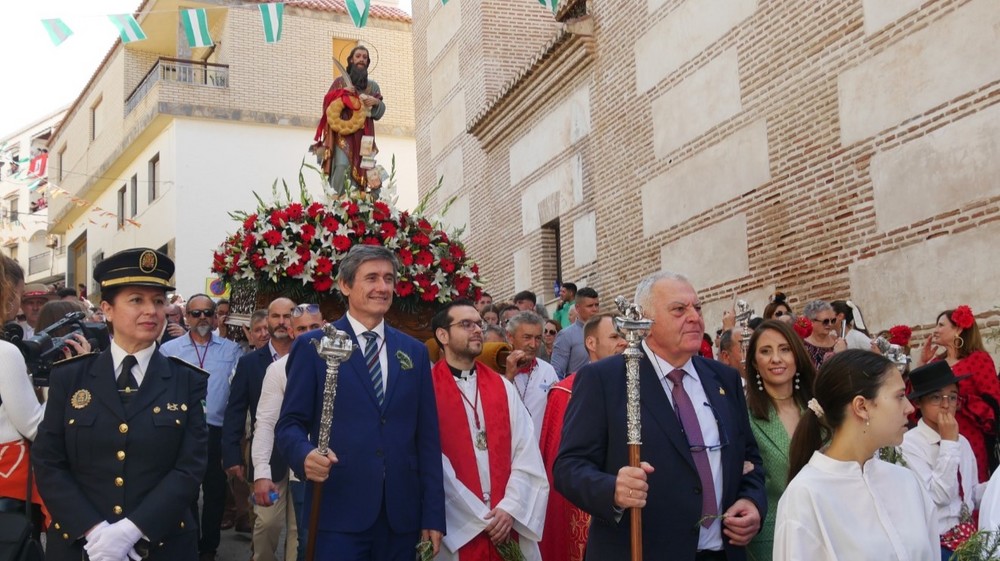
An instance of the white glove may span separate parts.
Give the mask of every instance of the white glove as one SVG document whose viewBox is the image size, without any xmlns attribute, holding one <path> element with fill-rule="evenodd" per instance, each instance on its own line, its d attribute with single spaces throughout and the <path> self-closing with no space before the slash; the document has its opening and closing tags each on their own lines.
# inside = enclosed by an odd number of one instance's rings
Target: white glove
<svg viewBox="0 0 1000 561">
<path fill-rule="evenodd" d="M 141 532 L 130 519 L 125 518 L 106 527 L 102 527 L 95 538 L 93 530 L 90 534 L 84 547 L 91 561 L 124 561 L 134 546 L 142 536 Z"/>
</svg>

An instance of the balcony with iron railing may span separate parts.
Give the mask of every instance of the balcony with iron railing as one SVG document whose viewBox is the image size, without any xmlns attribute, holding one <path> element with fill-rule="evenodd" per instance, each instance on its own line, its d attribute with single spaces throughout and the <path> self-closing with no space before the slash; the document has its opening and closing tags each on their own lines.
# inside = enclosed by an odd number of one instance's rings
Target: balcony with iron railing
<svg viewBox="0 0 1000 561">
<path fill-rule="evenodd" d="M 124 111 L 126 116 L 130 114 L 159 82 L 167 82 L 207 88 L 225 89 L 229 87 L 229 65 L 224 65 L 199 61 L 160 57 L 126 99 Z"/>
<path fill-rule="evenodd" d="M 49 271 L 51 264 L 51 251 L 47 251 L 34 255 L 30 256 L 28 262 L 28 274 L 29 276 Z"/>
</svg>

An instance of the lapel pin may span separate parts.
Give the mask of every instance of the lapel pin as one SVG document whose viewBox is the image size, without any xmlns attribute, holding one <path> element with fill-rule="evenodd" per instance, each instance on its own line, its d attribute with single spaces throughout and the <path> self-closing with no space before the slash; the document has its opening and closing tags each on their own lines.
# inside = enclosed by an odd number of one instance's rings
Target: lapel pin
<svg viewBox="0 0 1000 561">
<path fill-rule="evenodd" d="M 719 390 L 719 394 L 723 396 L 727 395 L 724 389 L 725 388 L 720 387 Z"/>
<path fill-rule="evenodd" d="M 179 408 L 177 403 L 167 403 L 166 407 L 168 411 L 178 411 Z"/>
</svg>

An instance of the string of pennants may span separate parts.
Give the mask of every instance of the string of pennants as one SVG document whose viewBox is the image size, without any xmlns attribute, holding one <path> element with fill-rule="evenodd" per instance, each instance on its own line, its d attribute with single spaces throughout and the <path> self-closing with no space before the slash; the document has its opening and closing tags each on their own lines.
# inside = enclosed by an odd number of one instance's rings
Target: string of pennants
<svg viewBox="0 0 1000 561">
<path fill-rule="evenodd" d="M 179 12 L 189 48 L 210 47 L 215 44 L 209 32 L 207 9 L 239 9 L 247 6 L 234 6 L 236 7 L 184 9 Z M 279 42 L 282 34 L 284 3 L 264 3 L 258 5 L 262 21 L 262 30 L 265 42 L 271 44 Z M 118 31 L 122 43 L 130 43 L 146 40 L 147 36 L 133 14 L 110 14 L 108 18 Z M 60 17 L 40 20 L 54 46 L 59 46 L 74 34 L 71 29 Z M 370 0 L 344 0 L 349 14 L 355 26 L 361 28 L 366 27 L 370 9 Z M 540 4 L 555 13 L 557 9 L 559 0 L 538 0 Z M 444 6 L 448 0 L 441 0 Z"/>
<path fill-rule="evenodd" d="M 81 207 L 90 207 L 89 223 L 104 228 L 110 226 L 108 221 L 99 222 L 95 219 L 109 218 L 117 220 L 119 214 L 107 210 L 85 199 L 77 197 L 68 191 L 51 182 L 46 178 L 48 153 L 42 152 L 31 158 L 14 158 L 6 154 L 0 160 L 0 164 L 5 163 L 11 166 L 7 169 L 17 168 L 15 172 L 4 180 L 27 185 L 29 192 L 47 194 L 55 198 L 67 197 L 74 206 Z M 0 244 L 19 241 L 28 241 L 26 236 L 9 236 L 0 238 Z M 141 229 L 142 224 L 134 219 L 124 218 L 125 223 Z M 24 230 L 28 229 L 21 221 L 17 220 L 10 223 L 20 226 Z M 5 145 L 0 147 L 1 151 Z"/>
</svg>

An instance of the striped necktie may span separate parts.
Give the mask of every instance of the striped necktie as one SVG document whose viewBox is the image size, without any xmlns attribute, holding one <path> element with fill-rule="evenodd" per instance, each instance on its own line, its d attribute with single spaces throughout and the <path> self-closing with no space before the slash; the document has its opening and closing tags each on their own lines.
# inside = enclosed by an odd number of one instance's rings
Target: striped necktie
<svg viewBox="0 0 1000 561">
<path fill-rule="evenodd" d="M 372 331 L 362 333 L 366 340 L 364 355 L 368 370 L 378 403 L 382 407 L 384 400 L 384 390 L 379 358 L 378 334 Z"/>
</svg>

